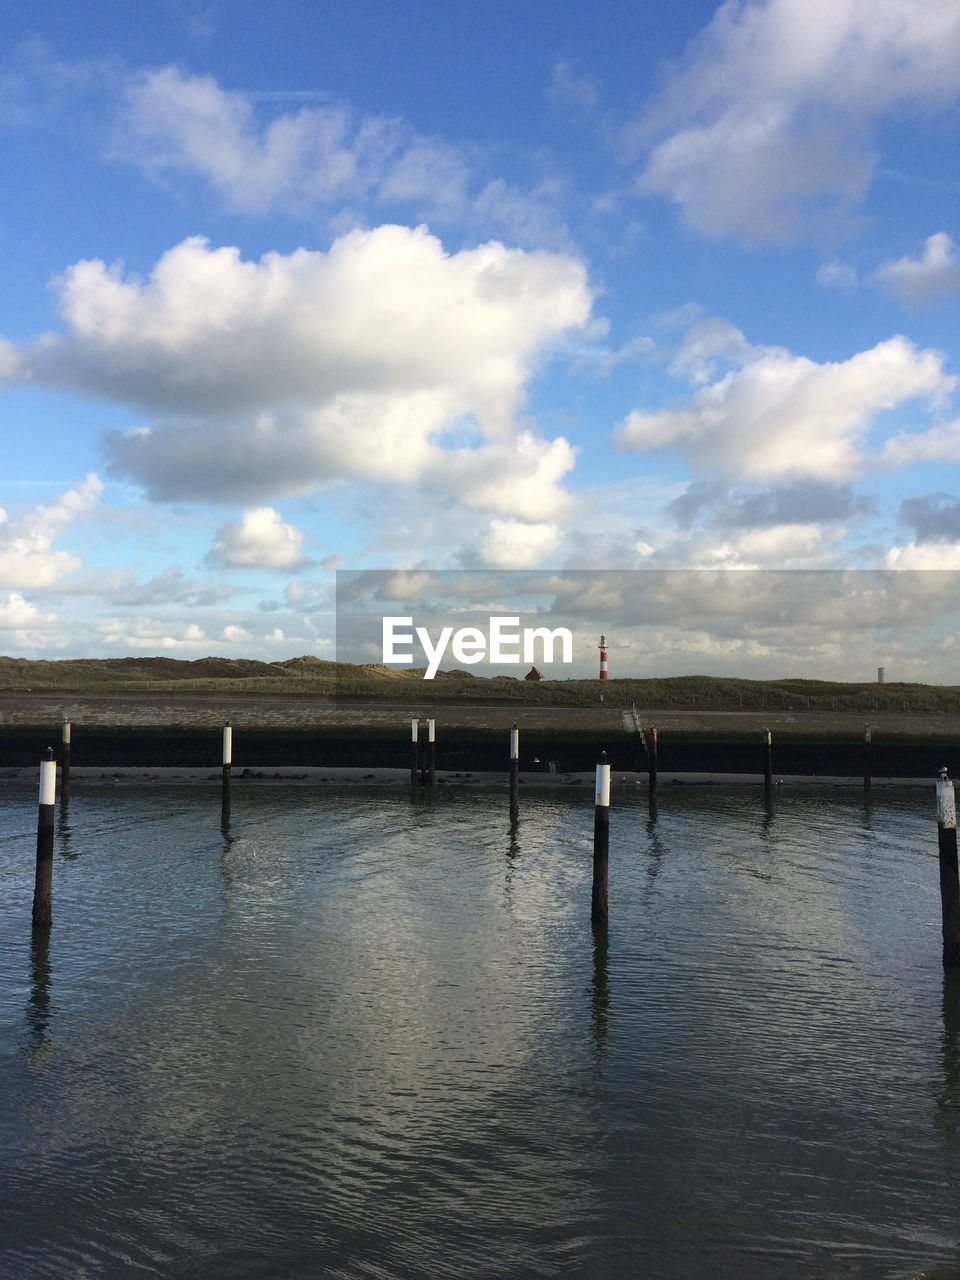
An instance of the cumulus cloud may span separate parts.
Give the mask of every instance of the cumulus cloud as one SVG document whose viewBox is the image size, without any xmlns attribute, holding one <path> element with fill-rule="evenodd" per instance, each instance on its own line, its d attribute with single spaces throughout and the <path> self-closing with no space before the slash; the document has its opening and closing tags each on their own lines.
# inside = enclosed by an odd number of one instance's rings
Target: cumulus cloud
<svg viewBox="0 0 960 1280">
<path fill-rule="evenodd" d="M 944 570 L 955 571 L 960 570 L 960 541 L 929 543 L 912 543 L 902 546 L 895 546 L 886 554 L 885 563 L 888 568 L 898 570 Z"/>
<path fill-rule="evenodd" d="M 867 435 L 878 414 L 920 397 L 940 402 L 957 381 L 944 372 L 941 353 L 919 349 L 899 335 L 844 361 L 820 364 L 777 347 L 756 348 L 741 367 L 697 391 L 685 408 L 631 413 L 617 429 L 616 438 L 621 447 L 644 450 L 675 448 L 686 451 L 696 464 L 747 480 L 807 477 L 832 483 L 844 482 L 859 473 L 866 455 Z"/>
<path fill-rule="evenodd" d="M 240 520 L 226 522 L 219 529 L 209 557 L 212 562 L 228 567 L 263 568 L 290 568 L 305 563 L 302 532 L 284 522 L 279 512 L 269 506 L 245 511 Z"/>
<path fill-rule="evenodd" d="M 685 62 L 631 133 L 633 143 L 651 147 L 639 187 L 677 202 L 690 226 L 709 236 L 732 236 L 745 242 L 787 242 L 799 236 L 811 215 L 842 215 L 857 205 L 869 186 L 877 161 L 875 138 L 878 122 L 890 112 L 915 112 L 956 100 L 960 78 L 960 12 L 954 4 L 927 0 L 835 0 L 812 11 L 806 0 L 726 0 L 690 48 Z"/>
<path fill-rule="evenodd" d="M 107 618 L 98 623 L 94 629 L 102 645 L 124 649 L 130 654 L 150 654 L 159 651 L 182 650 L 196 650 L 209 645 L 204 629 L 197 623 L 176 622 L 168 619 L 143 617 L 135 619 Z"/>
<path fill-rule="evenodd" d="M 918 258 L 903 257 L 880 267 L 874 274 L 874 279 L 892 291 L 904 302 L 912 306 L 921 306 L 960 293 L 960 255 L 951 237 L 942 231 L 927 238 L 922 255 Z"/>
<path fill-rule="evenodd" d="M 478 542 L 464 554 L 465 561 L 496 569 L 525 569 L 535 567 L 556 550 L 559 543 L 559 529 L 555 525 L 547 523 L 533 523 L 512 519 L 492 519 Z"/>
<path fill-rule="evenodd" d="M 387 226 L 343 236 L 326 252 L 301 250 L 245 262 L 236 248 L 214 248 L 194 237 L 164 254 L 146 281 L 98 261 L 77 262 L 60 281 L 59 304 L 67 332 L 34 345 L 30 353 L 37 379 L 129 403 L 157 420 L 104 438 L 113 472 L 137 480 L 157 500 L 201 498 L 252 504 L 351 478 L 411 482 L 442 473 L 449 446 L 472 434 L 509 450 L 531 479 L 531 518 L 541 515 L 543 476 L 567 471 L 572 456 L 566 442 L 514 434 L 527 383 L 546 354 L 588 325 L 593 296 L 582 263 L 569 255 L 507 249 L 496 241 L 451 255 L 424 229 Z M 469 454 L 469 450 L 452 458 L 455 472 Z"/>
<path fill-rule="evenodd" d="M 38 608 L 17 592 L 10 592 L 4 600 L 0 600 L 0 630 L 15 630 L 32 629 L 43 623 L 55 621 L 55 614 L 42 614 Z"/>
<path fill-rule="evenodd" d="M 0 387 L 22 381 L 28 376 L 28 366 L 22 354 L 13 343 L 0 337 Z"/>
<path fill-rule="evenodd" d="M 342 105 L 318 105 L 275 116 L 268 124 L 261 126 L 253 103 L 245 94 L 223 90 L 212 76 L 189 76 L 170 66 L 142 73 L 129 81 L 118 146 L 149 172 L 187 171 L 206 179 L 238 211 L 261 214 L 278 205 L 307 207 L 318 202 L 362 196 L 379 182 L 388 164 L 406 171 L 407 186 L 412 186 L 414 173 L 436 177 L 436 156 L 428 166 L 423 153 L 424 143 L 390 119 L 369 118 L 356 122 Z M 409 157 L 414 147 L 419 150 L 418 162 Z M 444 166 L 444 180 L 450 182 L 450 174 Z"/>
<path fill-rule="evenodd" d="M 54 545 L 56 539 L 72 522 L 90 513 L 97 505 L 103 486 L 97 475 L 90 474 L 80 484 L 59 496 L 54 503 L 38 507 L 17 520 L 10 520 L 6 512 L 0 509 L 0 587 L 36 589 L 53 585 L 82 566 L 82 558 L 72 553 L 56 549 Z"/>
<path fill-rule="evenodd" d="M 941 461 L 960 461 L 960 419 L 937 425 L 920 432 L 899 432 L 890 437 L 884 444 L 880 457 L 883 464 L 892 468 L 902 468 L 918 462 Z"/>
<path fill-rule="evenodd" d="M 716 375 L 718 367 L 736 367 L 746 362 L 755 351 L 738 327 L 721 317 L 712 316 L 697 320 L 686 332 L 669 366 L 669 372 L 675 376 L 687 378 L 697 384 L 704 384 Z"/>
<path fill-rule="evenodd" d="M 328 102 L 300 106 L 296 111 L 263 110 L 265 95 L 226 90 L 211 76 L 190 76 L 172 66 L 142 72 L 128 82 L 115 142 L 116 151 L 152 176 L 192 175 L 209 184 L 232 210 L 258 216 L 277 210 L 306 216 L 321 207 L 406 206 L 430 222 L 456 221 L 516 235 L 518 243 L 559 244 L 568 240 L 559 211 L 559 191 L 553 184 L 539 184 L 529 191 L 485 174 L 478 148 L 459 147 L 419 133 L 400 117 L 356 116 L 344 103 Z"/>
</svg>

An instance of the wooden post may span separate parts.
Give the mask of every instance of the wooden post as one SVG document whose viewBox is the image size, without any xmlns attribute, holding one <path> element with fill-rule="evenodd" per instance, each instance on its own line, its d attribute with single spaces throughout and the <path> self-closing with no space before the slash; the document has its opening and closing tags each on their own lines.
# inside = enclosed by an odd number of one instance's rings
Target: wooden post
<svg viewBox="0 0 960 1280">
<path fill-rule="evenodd" d="M 610 767 L 604 750 L 596 769 L 593 873 L 591 913 L 592 923 L 596 926 L 606 927 L 608 920 L 608 864 L 610 785 Z"/>
<path fill-rule="evenodd" d="M 517 823 L 519 815 L 519 731 L 515 721 L 510 733 L 510 819 L 512 823 Z"/>
<path fill-rule="evenodd" d="M 229 825 L 231 809 L 232 753 L 232 727 L 229 723 L 223 727 L 222 752 L 222 781 L 221 820 L 223 825 Z"/>
<path fill-rule="evenodd" d="M 435 787 L 436 778 L 435 755 L 435 719 L 431 718 L 427 720 L 426 783 L 431 788 Z"/>
<path fill-rule="evenodd" d="M 871 755 L 872 749 L 872 739 L 871 726 L 868 724 L 864 726 L 864 746 L 863 783 L 864 791 L 868 793 L 871 789 L 872 781 Z"/>
<path fill-rule="evenodd" d="M 412 757 L 411 768 L 411 785 L 415 790 L 419 785 L 419 720 L 416 718 L 412 718 L 411 723 Z"/>
<path fill-rule="evenodd" d="M 51 747 L 47 753 L 47 759 L 40 763 L 40 773 L 35 882 L 32 917 L 33 927 L 48 928 L 52 925 L 52 899 L 54 820 L 56 796 L 56 763 L 53 758 L 53 751 Z"/>
<path fill-rule="evenodd" d="M 943 963 L 947 966 L 960 966 L 960 876 L 958 872 L 958 863 L 955 795 L 953 782 L 948 779 L 946 766 L 940 770 L 937 789 L 938 840 L 943 942 Z"/>
<path fill-rule="evenodd" d="M 765 750 L 764 761 L 764 781 L 765 793 L 769 796 L 772 789 L 772 732 L 768 729 L 764 731 Z"/>
<path fill-rule="evenodd" d="M 658 730 L 655 725 L 650 728 L 650 739 L 648 751 L 648 784 L 651 794 L 656 789 L 658 777 Z"/>
<path fill-rule="evenodd" d="M 71 722 L 64 716 L 62 727 L 61 750 L 61 797 L 64 797 L 69 787 L 71 763 Z"/>
</svg>

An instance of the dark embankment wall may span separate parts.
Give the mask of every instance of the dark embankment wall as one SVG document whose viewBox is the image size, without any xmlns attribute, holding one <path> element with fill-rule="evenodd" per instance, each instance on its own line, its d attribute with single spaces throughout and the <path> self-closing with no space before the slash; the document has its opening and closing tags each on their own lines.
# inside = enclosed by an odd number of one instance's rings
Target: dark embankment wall
<svg viewBox="0 0 960 1280">
<path fill-rule="evenodd" d="M 390 732 L 368 728 L 361 733 L 345 729 L 327 729 L 321 734 L 298 730 L 234 730 L 234 771 L 249 767 L 410 767 L 409 729 Z M 220 732 L 168 729 L 98 729 L 75 726 L 71 759 L 74 766 L 111 768 L 166 767 L 218 768 L 221 760 Z M 605 749 L 615 770 L 646 770 L 646 756 L 637 739 L 621 735 L 606 737 L 601 732 L 523 731 L 521 737 L 521 768 L 527 771 L 555 760 L 559 772 L 591 770 Z M 759 735 L 721 739 L 663 732 L 660 738 L 659 767 L 661 772 L 762 773 L 763 759 Z M 821 774 L 831 776 L 859 776 L 863 768 L 863 741 L 833 738 L 822 741 L 774 741 L 774 771 L 779 774 Z M 874 777 L 934 777 L 945 764 L 955 777 L 960 771 L 960 742 L 884 741 L 874 736 L 871 767 Z M 498 770 L 508 768 L 508 734 L 466 729 L 438 729 L 437 768 L 443 770 Z M 59 752 L 59 726 L 52 728 L 8 727 L 0 730 L 0 767 L 28 767 L 40 761 L 49 745 Z"/>
</svg>

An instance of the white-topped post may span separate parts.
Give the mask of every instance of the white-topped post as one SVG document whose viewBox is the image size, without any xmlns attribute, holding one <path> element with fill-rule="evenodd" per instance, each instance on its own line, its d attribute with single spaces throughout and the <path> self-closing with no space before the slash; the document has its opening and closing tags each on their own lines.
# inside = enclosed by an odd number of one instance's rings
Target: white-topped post
<svg viewBox="0 0 960 1280">
<path fill-rule="evenodd" d="M 433 788 L 436 781 L 435 746 L 436 738 L 436 720 L 430 717 L 427 721 L 426 780 L 429 787 Z"/>
<path fill-rule="evenodd" d="M 229 826 L 231 805 L 232 757 L 233 740 L 232 735 L 232 725 L 228 723 L 223 727 L 222 742 L 222 778 L 221 821 L 223 826 Z"/>
<path fill-rule="evenodd" d="M 47 758 L 40 763 L 35 886 L 32 916 L 33 927 L 48 928 L 52 925 L 52 898 L 53 852 L 57 767 L 51 747 L 47 752 Z"/>
<path fill-rule="evenodd" d="M 519 730 L 515 721 L 510 733 L 510 820 L 513 825 L 518 821 L 519 815 Z"/>
<path fill-rule="evenodd" d="M 596 767 L 595 792 L 594 848 L 591 919 L 594 926 L 606 927 L 608 920 L 608 873 L 609 817 L 611 790 L 611 768 L 604 751 Z"/>
</svg>

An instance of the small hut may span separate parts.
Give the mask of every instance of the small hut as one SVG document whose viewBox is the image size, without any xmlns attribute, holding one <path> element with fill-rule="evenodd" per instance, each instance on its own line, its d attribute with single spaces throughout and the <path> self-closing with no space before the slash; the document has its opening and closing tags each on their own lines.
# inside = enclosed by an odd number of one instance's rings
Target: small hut
<svg viewBox="0 0 960 1280">
<path fill-rule="evenodd" d="M 532 666 L 529 672 L 525 675 L 524 680 L 531 682 L 542 682 L 545 678 L 543 674 L 534 666 Z"/>
</svg>

